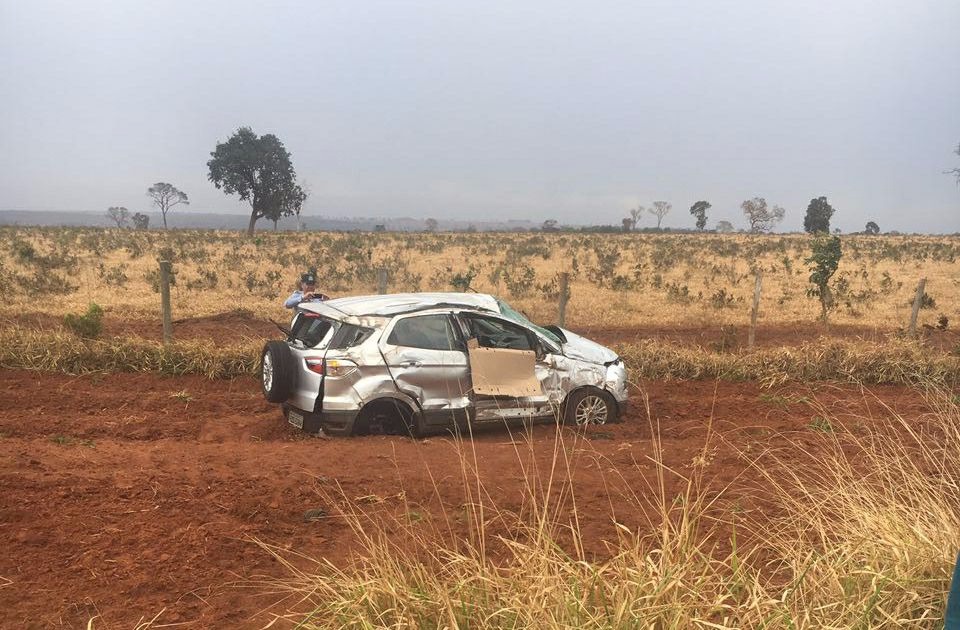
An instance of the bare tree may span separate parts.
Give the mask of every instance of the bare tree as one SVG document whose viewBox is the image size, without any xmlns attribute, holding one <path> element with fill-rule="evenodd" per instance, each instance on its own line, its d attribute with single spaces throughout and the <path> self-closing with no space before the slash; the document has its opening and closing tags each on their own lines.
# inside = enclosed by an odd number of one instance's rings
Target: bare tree
<svg viewBox="0 0 960 630">
<path fill-rule="evenodd" d="M 179 190 L 171 184 L 163 182 L 159 182 L 148 188 L 147 195 L 153 199 L 153 203 L 157 206 L 161 213 L 164 225 L 164 229 L 167 229 L 167 213 L 175 206 L 179 204 L 189 205 L 188 197 L 185 193 Z"/>
<path fill-rule="evenodd" d="M 301 216 L 302 208 L 302 203 L 298 203 L 293 210 L 296 218 L 297 228 L 298 231 L 302 231 L 306 228 Z M 311 196 L 312 191 L 306 181 L 301 180 L 299 184 L 301 190 L 305 198 Z"/>
<path fill-rule="evenodd" d="M 632 229 L 636 229 L 642 216 L 646 210 L 645 206 L 639 205 L 635 208 L 630 210 L 630 213 L 632 221 Z"/>
<path fill-rule="evenodd" d="M 149 227 L 150 216 L 138 212 L 133 215 L 132 219 L 135 229 L 140 230 L 147 230 Z"/>
<path fill-rule="evenodd" d="M 663 218 L 669 213 L 673 205 L 665 201 L 654 201 L 651 208 L 648 211 L 658 219 L 657 225 L 657 229 L 660 229 Z"/>
<path fill-rule="evenodd" d="M 765 199 L 757 197 L 750 200 L 745 201 L 740 205 L 750 224 L 750 231 L 756 233 L 762 233 L 771 231 L 776 224 L 783 220 L 785 215 L 785 211 L 782 207 L 775 205 L 770 209 Z"/>
<path fill-rule="evenodd" d="M 438 221 L 433 218 L 428 218 L 425 222 L 425 227 L 426 231 L 431 232 L 436 232 L 438 228 Z"/>
<path fill-rule="evenodd" d="M 955 168 L 944 172 L 947 174 L 951 174 L 955 176 L 957 180 L 958 185 L 960 185 L 960 168 Z M 959 144 L 955 152 L 960 157 L 960 146 Z"/>
<path fill-rule="evenodd" d="M 109 207 L 106 213 L 106 216 L 115 223 L 118 228 L 123 228 L 128 224 L 130 217 L 130 213 L 128 209 L 124 207 Z"/>
</svg>

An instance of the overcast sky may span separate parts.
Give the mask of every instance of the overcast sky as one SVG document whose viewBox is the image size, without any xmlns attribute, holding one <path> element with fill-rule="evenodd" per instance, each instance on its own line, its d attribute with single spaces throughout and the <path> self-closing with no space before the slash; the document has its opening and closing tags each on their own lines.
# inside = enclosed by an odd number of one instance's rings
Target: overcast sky
<svg viewBox="0 0 960 630">
<path fill-rule="evenodd" d="M 833 224 L 849 232 L 875 219 L 883 230 L 960 232 L 960 187 L 944 172 L 960 163 L 960 0 L 678 0 L 615 2 L 516 1 L 320 2 L 165 1 L 161 2 L 0 0 L 0 209 L 104 210 L 113 205 L 148 211 L 145 189 L 156 181 L 169 181 L 191 195 L 190 211 L 239 212 L 247 209 L 206 181 L 209 152 L 241 125 L 279 136 L 291 153 L 298 173 L 313 192 L 304 210 L 311 215 L 557 220 L 563 223 L 618 223 L 632 206 L 665 199 L 675 205 L 664 226 L 692 227 L 688 207 L 699 198 L 711 201 L 710 226 L 722 218 L 744 227 L 740 201 L 759 195 L 788 209 L 784 229 L 799 229 L 808 200 L 825 194 L 838 211 Z"/>
</svg>

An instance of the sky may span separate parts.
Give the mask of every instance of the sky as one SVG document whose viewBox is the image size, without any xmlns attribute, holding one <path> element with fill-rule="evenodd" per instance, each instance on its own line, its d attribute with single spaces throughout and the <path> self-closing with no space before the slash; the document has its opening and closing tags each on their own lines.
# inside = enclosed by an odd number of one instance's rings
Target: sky
<svg viewBox="0 0 960 630">
<path fill-rule="evenodd" d="M 559 0 L 273 2 L 232 0 L 102 1 L 0 0 L 0 209 L 105 211 L 110 205 L 148 212 L 147 186 L 169 181 L 189 195 L 191 211 L 249 213 L 248 208 L 207 181 L 208 154 L 242 125 L 278 136 L 290 152 L 298 175 L 312 193 L 303 210 L 308 216 L 555 220 L 565 224 L 617 224 L 634 207 L 665 199 L 674 205 L 663 226 L 692 227 L 689 205 L 701 199 L 711 202 L 708 227 L 723 219 L 745 228 L 740 202 L 758 195 L 787 209 L 783 230 L 800 230 L 809 199 L 825 195 L 837 211 L 832 225 L 851 232 L 873 219 L 885 231 L 960 232 L 960 186 L 946 171 L 960 164 L 960 0 L 683 0 L 566 2 Z M 648 214 L 639 226 L 656 225 Z"/>
</svg>

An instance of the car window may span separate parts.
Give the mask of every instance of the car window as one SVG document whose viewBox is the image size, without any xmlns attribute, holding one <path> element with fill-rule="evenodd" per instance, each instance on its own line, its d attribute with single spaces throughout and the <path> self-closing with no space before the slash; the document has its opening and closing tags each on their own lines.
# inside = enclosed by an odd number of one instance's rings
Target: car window
<svg viewBox="0 0 960 630">
<path fill-rule="evenodd" d="M 297 318 L 291 331 L 291 338 L 300 341 L 305 347 L 316 347 L 326 336 L 334 324 L 332 321 L 314 315 L 300 314 Z"/>
<path fill-rule="evenodd" d="M 497 299 L 497 303 L 500 311 L 504 316 L 523 325 L 534 329 L 547 339 L 553 342 L 558 349 L 562 341 L 556 334 L 549 330 L 533 323 L 521 313 L 514 309 L 504 301 Z"/>
<path fill-rule="evenodd" d="M 532 335 L 527 329 L 507 321 L 479 316 L 471 315 L 464 318 L 471 338 L 476 338 L 479 346 L 489 348 L 504 348 L 522 350 L 534 350 Z"/>
<path fill-rule="evenodd" d="M 347 324 L 343 324 L 334 335 L 329 345 L 329 349 L 344 349 L 356 346 L 361 344 L 369 338 L 373 333 L 373 329 Z"/>
<path fill-rule="evenodd" d="M 446 351 L 459 350 L 456 336 L 449 316 L 441 314 L 402 318 L 396 322 L 387 342 L 392 345 Z"/>
</svg>

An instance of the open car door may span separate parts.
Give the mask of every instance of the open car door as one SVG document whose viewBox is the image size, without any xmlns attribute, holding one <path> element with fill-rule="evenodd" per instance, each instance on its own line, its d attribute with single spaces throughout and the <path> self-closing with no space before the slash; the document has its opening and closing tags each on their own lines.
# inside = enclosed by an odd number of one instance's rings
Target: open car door
<svg viewBox="0 0 960 630">
<path fill-rule="evenodd" d="M 457 315 L 467 341 L 471 386 L 470 394 L 473 404 L 472 421 L 479 423 L 521 418 L 551 416 L 554 412 L 549 396 L 538 377 L 537 362 L 543 359 L 542 350 L 535 333 L 511 321 L 483 314 L 462 312 Z"/>
</svg>

